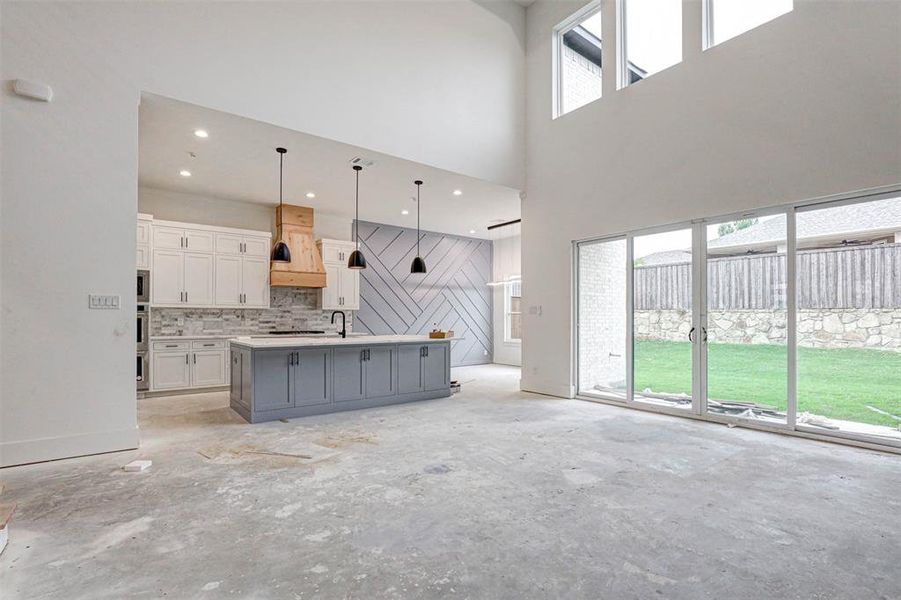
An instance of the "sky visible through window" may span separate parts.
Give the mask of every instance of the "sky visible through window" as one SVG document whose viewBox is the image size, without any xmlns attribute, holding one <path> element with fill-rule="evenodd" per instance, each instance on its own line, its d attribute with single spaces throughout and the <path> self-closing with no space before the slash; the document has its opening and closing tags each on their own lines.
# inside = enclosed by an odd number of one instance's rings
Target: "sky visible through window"
<svg viewBox="0 0 901 600">
<path fill-rule="evenodd" d="M 737 36 L 751 29 L 793 10 L 793 0 L 712 0 L 713 26 L 713 45 L 717 44 Z"/>
<path fill-rule="evenodd" d="M 601 19 L 601 13 L 597 12 L 579 24 L 581 26 L 599 39 L 602 39 L 602 32 L 601 28 L 602 24 Z"/>
<path fill-rule="evenodd" d="M 682 0 L 627 0 L 625 8 L 626 46 L 626 57 L 631 64 L 650 75 L 682 61 Z"/>
</svg>

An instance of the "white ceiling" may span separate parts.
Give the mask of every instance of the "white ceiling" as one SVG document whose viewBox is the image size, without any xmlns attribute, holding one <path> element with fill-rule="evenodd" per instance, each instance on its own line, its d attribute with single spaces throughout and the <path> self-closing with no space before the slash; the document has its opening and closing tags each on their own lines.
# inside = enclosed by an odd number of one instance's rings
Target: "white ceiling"
<svg viewBox="0 0 901 600">
<path fill-rule="evenodd" d="M 139 185 L 143 186 L 274 206 L 278 204 L 278 146 L 285 146 L 284 197 L 286 203 L 313 207 L 318 212 L 353 219 L 354 209 L 354 172 L 349 161 L 358 155 L 373 160 L 375 165 L 364 168 L 360 176 L 360 220 L 412 227 L 416 226 L 415 179 L 422 179 L 422 229 L 468 236 L 492 238 L 486 228 L 491 224 L 520 218 L 520 200 L 518 190 L 342 143 L 150 94 L 143 94 L 139 122 Z M 208 139 L 197 138 L 193 132 L 200 128 L 209 132 Z M 181 177 L 178 172 L 183 169 L 191 171 L 192 177 Z M 316 193 L 315 199 L 305 198 L 307 191 Z M 452 194 L 456 188 L 464 192 L 460 197 Z"/>
</svg>

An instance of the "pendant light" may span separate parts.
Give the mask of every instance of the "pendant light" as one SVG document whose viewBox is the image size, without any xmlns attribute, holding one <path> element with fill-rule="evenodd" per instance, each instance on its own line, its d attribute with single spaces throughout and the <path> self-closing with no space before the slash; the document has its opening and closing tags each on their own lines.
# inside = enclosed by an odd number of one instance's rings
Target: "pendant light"
<svg viewBox="0 0 901 600">
<path fill-rule="evenodd" d="M 359 176 L 363 166 L 355 165 L 353 167 L 356 173 L 356 185 L 355 202 L 356 206 L 355 213 L 355 228 L 356 247 L 349 257 L 348 264 L 348 268 L 353 269 L 365 269 L 367 265 L 363 254 L 359 248 Z"/>
<path fill-rule="evenodd" d="M 271 262 L 291 262 L 291 256 L 290 251 L 281 234 L 281 227 L 279 227 L 279 237 L 271 252 Z M 284 155 L 287 151 L 284 147 L 279 147 L 275 149 L 280 154 L 279 181 L 279 204 L 280 210 L 283 205 L 283 161 Z"/>
<path fill-rule="evenodd" d="M 427 272 L 424 260 L 420 254 L 420 188 L 423 183 L 420 179 L 413 182 L 417 187 L 417 252 L 415 257 L 412 262 L 410 272 L 414 274 L 424 274 Z"/>
</svg>

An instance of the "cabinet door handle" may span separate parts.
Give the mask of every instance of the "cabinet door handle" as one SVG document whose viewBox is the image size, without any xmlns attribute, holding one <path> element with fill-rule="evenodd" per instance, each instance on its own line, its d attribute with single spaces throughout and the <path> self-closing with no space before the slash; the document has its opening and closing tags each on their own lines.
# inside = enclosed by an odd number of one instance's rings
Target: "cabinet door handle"
<svg viewBox="0 0 901 600">
<path fill-rule="evenodd" d="M 186 353 L 185 357 L 186 363 L 186 365 L 189 364 L 189 357 L 187 353 Z"/>
<path fill-rule="evenodd" d="M 189 292 L 185 291 L 185 301 L 187 304 L 188 300 L 188 293 Z"/>
<path fill-rule="evenodd" d="M 428 357 L 429 353 L 429 347 L 426 346 L 425 349 L 425 356 Z"/>
<path fill-rule="evenodd" d="M 194 353 L 193 356 L 193 363 L 196 364 L 196 353 Z"/>
<path fill-rule="evenodd" d="M 206 343 L 202 345 L 205 347 L 211 347 L 215 345 L 214 343 Z"/>
<path fill-rule="evenodd" d="M 186 235 L 185 240 L 185 248 L 188 248 L 189 246 L 189 239 Z"/>
<path fill-rule="evenodd" d="M 178 344 L 167 344 L 166 347 L 169 348 L 177 348 L 178 346 Z"/>
</svg>

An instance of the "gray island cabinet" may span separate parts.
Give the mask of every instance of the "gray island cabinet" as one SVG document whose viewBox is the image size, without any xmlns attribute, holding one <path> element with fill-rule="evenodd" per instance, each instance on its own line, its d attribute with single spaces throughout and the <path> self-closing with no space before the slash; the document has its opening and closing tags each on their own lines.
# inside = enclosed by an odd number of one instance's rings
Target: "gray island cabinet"
<svg viewBox="0 0 901 600">
<path fill-rule="evenodd" d="M 230 407 L 251 423 L 349 410 L 450 396 L 450 339 L 429 339 L 425 336 L 395 335 L 391 336 L 366 336 L 347 338 L 307 338 L 273 339 L 238 338 L 231 341 Z"/>
</svg>

